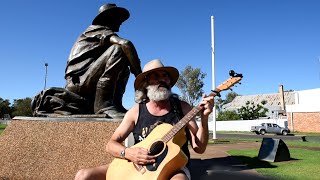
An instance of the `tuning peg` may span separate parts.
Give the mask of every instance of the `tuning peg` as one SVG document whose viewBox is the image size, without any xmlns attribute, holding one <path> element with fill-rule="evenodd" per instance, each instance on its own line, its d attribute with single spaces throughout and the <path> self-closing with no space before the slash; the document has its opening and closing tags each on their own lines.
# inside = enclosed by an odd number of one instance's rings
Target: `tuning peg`
<svg viewBox="0 0 320 180">
<path fill-rule="evenodd" d="M 234 89 L 230 88 L 231 91 L 234 91 L 232 90 Z"/>
<path fill-rule="evenodd" d="M 234 77 L 235 73 L 235 71 L 234 70 L 230 70 L 229 73 L 230 76 Z"/>
<path fill-rule="evenodd" d="M 237 83 L 241 85 L 241 82 Z"/>
</svg>

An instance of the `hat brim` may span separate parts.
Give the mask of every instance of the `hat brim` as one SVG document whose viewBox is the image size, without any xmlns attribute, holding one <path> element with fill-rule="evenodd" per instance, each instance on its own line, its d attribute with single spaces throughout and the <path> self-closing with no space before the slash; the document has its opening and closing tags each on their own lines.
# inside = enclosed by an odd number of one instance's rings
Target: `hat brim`
<svg viewBox="0 0 320 180">
<path fill-rule="evenodd" d="M 102 12 L 97 15 L 92 22 L 92 25 L 101 25 L 106 18 L 111 17 L 111 14 L 115 14 L 112 16 L 120 16 L 122 21 L 123 22 L 129 18 L 130 14 L 128 10 L 124 8 L 120 7 L 116 7 L 109 9 Z"/>
<path fill-rule="evenodd" d="M 179 77 L 179 72 L 176 68 L 168 66 L 166 67 L 161 67 L 150 70 L 139 74 L 136 78 L 134 84 L 135 89 L 141 89 L 142 84 L 146 79 L 147 75 L 155 71 L 164 71 L 168 72 L 168 73 L 170 77 L 171 83 L 171 87 L 173 87 L 177 81 Z"/>
</svg>

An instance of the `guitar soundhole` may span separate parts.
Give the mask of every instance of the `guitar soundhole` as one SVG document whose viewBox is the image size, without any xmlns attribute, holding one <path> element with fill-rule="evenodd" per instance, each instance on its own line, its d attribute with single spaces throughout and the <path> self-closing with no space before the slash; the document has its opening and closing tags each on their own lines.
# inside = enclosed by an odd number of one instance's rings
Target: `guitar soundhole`
<svg viewBox="0 0 320 180">
<path fill-rule="evenodd" d="M 161 141 L 157 141 L 155 142 L 151 145 L 151 146 L 149 150 L 150 151 L 150 155 L 157 155 L 161 153 L 165 146 L 165 143 Z"/>
</svg>

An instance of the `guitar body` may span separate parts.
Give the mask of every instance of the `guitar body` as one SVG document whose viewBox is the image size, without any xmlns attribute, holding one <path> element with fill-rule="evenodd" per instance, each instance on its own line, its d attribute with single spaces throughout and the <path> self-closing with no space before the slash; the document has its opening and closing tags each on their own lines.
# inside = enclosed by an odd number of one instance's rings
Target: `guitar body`
<svg viewBox="0 0 320 180">
<path fill-rule="evenodd" d="M 155 147 L 161 146 L 159 147 L 161 148 L 156 151 L 157 155 L 156 163 L 145 166 L 137 165 L 127 160 L 123 159 L 115 158 L 109 166 L 106 177 L 106 180 L 128 180 L 126 179 L 135 180 L 165 180 L 169 179 L 171 175 L 179 170 L 187 164 L 188 158 L 181 150 L 182 145 L 186 142 L 186 137 L 185 133 L 184 128 L 179 131 L 171 140 L 164 144 L 157 144 L 162 140 L 158 138 L 163 136 L 172 129 L 172 125 L 164 123 L 159 125 L 142 141 L 131 147 L 142 147 L 148 149 L 149 151 Z"/>
</svg>

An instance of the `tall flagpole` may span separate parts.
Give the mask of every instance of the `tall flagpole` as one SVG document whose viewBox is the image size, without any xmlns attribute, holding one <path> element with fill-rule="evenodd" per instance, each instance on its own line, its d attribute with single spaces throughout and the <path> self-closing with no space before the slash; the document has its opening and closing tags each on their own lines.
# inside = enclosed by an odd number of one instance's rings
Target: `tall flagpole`
<svg viewBox="0 0 320 180">
<path fill-rule="evenodd" d="M 212 48 L 211 46 L 212 50 L 212 90 L 216 89 L 215 88 L 215 62 L 214 55 L 215 57 L 214 40 L 214 16 L 211 16 L 211 36 Z M 212 114 L 213 120 L 213 134 L 212 138 L 215 139 L 216 139 L 216 108 L 214 105 Z"/>
<path fill-rule="evenodd" d="M 48 63 L 45 63 L 45 74 L 44 87 L 44 91 L 46 89 L 47 75 L 47 71 Z"/>
</svg>

